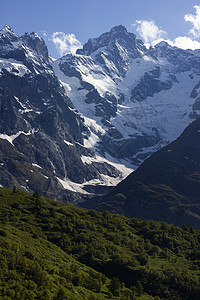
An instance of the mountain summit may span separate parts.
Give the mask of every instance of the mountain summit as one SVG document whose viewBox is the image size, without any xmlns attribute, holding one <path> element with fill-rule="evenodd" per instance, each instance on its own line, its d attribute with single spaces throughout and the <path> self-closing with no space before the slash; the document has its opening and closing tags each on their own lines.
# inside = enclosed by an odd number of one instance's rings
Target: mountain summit
<svg viewBox="0 0 200 300">
<path fill-rule="evenodd" d="M 6 37 L 10 39 L 11 41 L 16 39 L 17 37 L 17 35 L 13 32 L 12 28 L 8 25 L 5 25 L 0 31 L 1 40 L 2 38 L 6 38 Z"/>
<path fill-rule="evenodd" d="M 83 49 L 78 49 L 77 54 L 88 55 L 92 56 L 98 62 L 104 66 L 108 72 L 110 72 L 111 76 L 114 70 L 119 76 L 124 76 L 130 66 L 130 60 L 135 59 L 142 56 L 140 51 L 145 51 L 146 49 L 141 40 L 136 39 L 135 34 L 127 32 L 126 28 L 121 25 L 113 27 L 109 32 L 103 34 L 97 38 L 89 39 L 87 43 L 83 47 Z"/>
</svg>

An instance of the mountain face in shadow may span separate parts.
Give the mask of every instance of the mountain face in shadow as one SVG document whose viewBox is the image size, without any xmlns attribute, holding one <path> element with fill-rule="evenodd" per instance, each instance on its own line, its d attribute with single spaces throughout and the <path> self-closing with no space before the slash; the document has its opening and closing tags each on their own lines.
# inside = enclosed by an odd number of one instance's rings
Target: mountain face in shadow
<svg viewBox="0 0 200 300">
<path fill-rule="evenodd" d="M 108 193 L 97 206 L 97 210 L 107 210 L 122 213 L 129 217 L 135 217 L 145 219 L 151 219 L 159 221 L 165 221 L 176 225 L 189 224 L 194 226 L 200 229 L 200 120 L 198 119 L 186 128 L 179 138 L 157 152 L 144 162 L 136 171 L 132 173 L 124 180 Z"/>
</svg>

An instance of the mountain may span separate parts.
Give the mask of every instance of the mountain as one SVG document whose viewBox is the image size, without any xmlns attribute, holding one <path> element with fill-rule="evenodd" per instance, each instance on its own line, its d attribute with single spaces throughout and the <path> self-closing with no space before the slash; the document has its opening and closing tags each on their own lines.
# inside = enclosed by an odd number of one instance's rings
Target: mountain
<svg viewBox="0 0 200 300">
<path fill-rule="evenodd" d="M 129 217 L 135 217 L 145 219 L 151 219 L 159 221 L 164 221 L 178 225 L 189 224 L 200 229 L 200 137 L 200 119 L 198 119 L 187 127 L 179 138 L 154 154 L 143 163 L 136 171 L 131 174 L 108 193 L 97 207 L 98 210 L 108 210 L 114 212 L 119 212 L 124 214 Z"/>
<path fill-rule="evenodd" d="M 120 172 L 105 162 L 96 162 L 86 165 L 81 157 L 84 156 L 93 159 L 94 155 L 93 151 L 84 147 L 84 138 L 88 137 L 90 133 L 84 122 L 83 118 L 78 114 L 60 82 L 55 75 L 52 66 L 52 60 L 48 54 L 47 48 L 43 40 L 35 33 L 28 34 L 18 37 L 9 26 L 5 26 L 0 32 L 0 184 L 4 186 L 21 188 L 28 191 L 34 191 L 38 190 L 41 194 L 59 198 L 64 201 L 72 201 L 76 199 L 75 192 L 88 193 L 81 188 L 89 182 L 88 187 L 95 178 L 98 185 L 104 175 L 106 179 L 120 176 Z"/>
<path fill-rule="evenodd" d="M 126 28 L 120 25 L 113 28 L 108 32 L 97 38 L 89 39 L 82 49 L 78 49 L 76 54 L 69 54 L 54 62 L 53 67 L 56 74 L 63 83 L 67 94 L 91 131 L 91 136 L 96 138 L 95 142 L 88 144 L 89 148 L 94 148 L 106 157 L 113 157 L 126 166 L 135 169 L 148 157 L 163 146 L 176 139 L 189 124 L 199 116 L 200 56 L 200 50 L 183 50 L 176 47 L 172 47 L 165 42 L 161 42 L 154 47 L 146 48 L 143 43 L 132 33 L 127 32 Z"/>
<path fill-rule="evenodd" d="M 29 192 L 37 190 L 41 193 L 63 201 L 72 202 L 83 201 L 82 193 L 87 198 L 96 193 L 103 194 L 127 176 L 154 152 L 178 137 L 185 128 L 199 116 L 200 58 L 200 51 L 184 50 L 169 46 L 165 41 L 148 50 L 134 33 L 129 33 L 123 25 L 116 26 L 99 37 L 90 39 L 76 54 L 68 54 L 56 60 L 51 59 L 44 41 L 35 33 L 26 33 L 19 38 L 7 24 L 0 32 L 0 171 L 0 185 L 20 188 Z"/>
</svg>

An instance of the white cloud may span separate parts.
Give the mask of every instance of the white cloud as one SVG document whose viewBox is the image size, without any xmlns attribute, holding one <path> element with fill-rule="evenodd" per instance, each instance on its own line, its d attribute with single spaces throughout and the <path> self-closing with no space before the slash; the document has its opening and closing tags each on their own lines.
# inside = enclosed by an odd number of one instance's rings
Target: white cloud
<svg viewBox="0 0 200 300">
<path fill-rule="evenodd" d="M 194 50 L 196 49 L 200 49 L 200 42 L 196 41 L 197 40 L 192 40 L 192 39 L 186 36 L 179 36 L 181 37 L 177 37 L 174 41 L 166 40 L 170 45 L 175 46 L 182 49 L 190 49 Z"/>
<path fill-rule="evenodd" d="M 190 49 L 194 50 L 196 49 L 200 49 L 200 42 L 189 37 L 185 36 L 180 36 L 176 38 L 173 40 L 171 40 L 167 38 L 167 34 L 164 30 L 160 29 L 159 28 L 156 24 L 154 20 L 149 21 L 141 20 L 137 20 L 135 24 L 132 26 L 136 26 L 136 30 L 140 35 L 143 39 L 146 47 L 153 46 L 157 44 L 162 41 L 166 41 L 169 45 L 178 47 L 182 49 Z M 194 37 L 200 37 L 200 6 L 193 6 L 196 10 L 196 15 L 185 15 L 184 20 L 192 22 L 193 26 L 193 27 L 190 31 Z"/>
<path fill-rule="evenodd" d="M 63 32 L 54 32 L 51 37 L 50 40 L 53 42 L 57 49 L 60 55 L 62 56 L 68 53 L 75 53 L 77 49 L 82 47 L 82 45 L 80 41 L 76 39 L 75 35 L 73 34 L 67 34 Z"/>
<path fill-rule="evenodd" d="M 156 25 L 154 20 L 149 21 L 143 20 L 137 20 L 135 24 L 132 26 L 137 26 L 136 30 L 144 40 L 145 43 L 150 44 L 155 41 L 165 37 L 167 33 L 164 31 L 158 28 L 158 26 Z"/>
<path fill-rule="evenodd" d="M 200 36 L 200 6 L 196 5 L 194 7 L 196 11 L 195 15 L 190 14 L 186 14 L 184 17 L 184 20 L 187 22 L 191 22 L 193 26 L 193 28 L 189 31 L 195 38 L 199 38 Z"/>
</svg>

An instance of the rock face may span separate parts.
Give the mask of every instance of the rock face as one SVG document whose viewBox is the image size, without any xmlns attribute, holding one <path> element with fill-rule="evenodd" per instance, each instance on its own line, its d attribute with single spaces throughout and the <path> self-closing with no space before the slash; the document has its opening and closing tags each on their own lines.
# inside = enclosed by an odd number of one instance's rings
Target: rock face
<svg viewBox="0 0 200 300">
<path fill-rule="evenodd" d="M 132 33 L 127 32 L 126 28 L 120 25 L 113 28 L 108 32 L 97 38 L 89 39 L 82 49 L 78 49 L 76 54 L 69 54 L 53 62 L 44 41 L 35 33 L 26 33 L 20 37 L 15 34 L 9 26 L 5 26 L 0 32 L 0 137 L 1 153 L 0 160 L 1 185 L 12 187 L 15 183 L 17 188 L 22 188 L 31 191 L 37 190 L 41 193 L 67 201 L 72 201 L 76 192 L 85 193 L 105 191 L 105 186 L 114 186 L 154 152 L 178 137 L 186 126 L 199 116 L 200 98 L 199 94 L 200 80 L 200 51 L 182 50 L 162 42 L 153 48 L 147 49 L 142 42 Z"/>
<path fill-rule="evenodd" d="M 154 154 L 143 163 L 136 171 L 131 174 L 103 198 L 96 208 L 99 210 L 108 210 L 114 212 L 122 213 L 129 217 L 135 217 L 145 219 L 152 219 L 158 221 L 163 221 L 177 225 L 189 224 L 200 229 L 200 197 L 199 199 L 200 190 L 200 118 L 188 126 L 177 140 L 171 143 Z"/>
<path fill-rule="evenodd" d="M 0 185 L 21 188 L 30 191 L 38 190 L 42 194 L 68 201 L 72 193 L 78 191 L 87 193 L 84 189 L 84 185 L 95 179 L 97 183 L 102 184 L 102 175 L 114 179 L 120 175 L 119 171 L 112 166 L 100 161 L 87 163 L 85 156 L 95 161 L 95 155 L 93 151 L 84 147 L 84 138 L 89 137 L 90 133 L 84 122 L 83 118 L 78 114 L 60 82 L 55 75 L 51 65 L 52 61 L 48 54 L 47 48 L 43 40 L 36 33 L 26 34 L 19 38 L 8 25 L 0 31 L 0 148 Z M 71 194 L 65 192 L 71 190 Z"/>
</svg>

